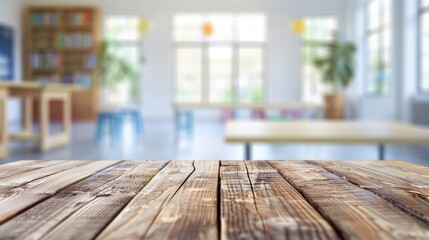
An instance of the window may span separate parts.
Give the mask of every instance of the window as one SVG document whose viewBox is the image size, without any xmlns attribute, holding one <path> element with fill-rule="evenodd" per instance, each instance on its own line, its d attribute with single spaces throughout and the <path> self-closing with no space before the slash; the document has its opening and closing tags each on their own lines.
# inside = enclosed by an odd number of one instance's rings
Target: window
<svg viewBox="0 0 429 240">
<path fill-rule="evenodd" d="M 420 11 L 420 57 L 419 55 L 420 61 L 420 90 L 423 92 L 429 92 L 429 0 L 421 0 Z"/>
<path fill-rule="evenodd" d="M 262 14 L 241 14 L 237 15 L 227 14 L 211 14 L 207 15 L 197 14 L 179 14 L 174 17 L 173 24 L 173 33 L 175 53 L 176 102 L 206 102 L 217 103 L 240 102 L 261 102 L 263 98 L 264 61 L 266 37 L 266 17 Z M 210 34 L 204 35 L 203 28 L 208 25 L 211 30 Z"/>
<path fill-rule="evenodd" d="M 114 52 L 119 56 L 129 61 L 133 65 L 135 69 L 138 69 L 140 55 L 140 35 L 138 30 L 139 18 L 135 17 L 107 17 L 105 24 L 105 37 L 114 44 L 115 50 Z M 139 86 L 138 85 L 137 79 L 130 79 L 130 80 L 122 82 L 115 87 L 115 89 L 108 89 L 105 94 L 107 103 L 128 103 L 135 102 L 138 95 Z"/>
<path fill-rule="evenodd" d="M 391 78 L 391 0 L 368 0 L 366 3 L 367 19 L 368 19 L 365 36 L 366 38 L 366 69 L 367 67 L 366 84 L 367 92 L 371 95 L 383 95 L 389 93 Z"/>
<path fill-rule="evenodd" d="M 319 70 L 314 66 L 313 61 L 318 58 L 326 57 L 329 53 L 329 49 L 328 45 L 334 40 L 337 29 L 337 20 L 333 17 L 310 17 L 305 19 L 306 31 L 303 36 L 302 55 L 303 62 L 302 73 L 303 97 L 304 101 L 313 102 L 322 102 L 323 95 L 327 90 L 322 81 L 322 77 Z"/>
</svg>

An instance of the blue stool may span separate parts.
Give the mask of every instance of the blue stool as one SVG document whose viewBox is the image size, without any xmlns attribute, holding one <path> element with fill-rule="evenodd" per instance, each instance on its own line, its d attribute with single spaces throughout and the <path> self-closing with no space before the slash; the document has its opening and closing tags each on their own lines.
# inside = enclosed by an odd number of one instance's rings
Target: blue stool
<svg viewBox="0 0 429 240">
<path fill-rule="evenodd" d="M 194 119 L 193 112 L 188 110 L 180 110 L 176 111 L 176 129 L 179 131 L 183 129 L 184 130 L 188 132 L 192 132 L 193 131 Z"/>
<path fill-rule="evenodd" d="M 119 122 L 121 130 L 123 129 L 123 125 L 124 119 L 125 118 L 128 116 L 130 116 L 134 125 L 134 129 L 137 136 L 141 136 L 143 133 L 143 127 L 144 123 L 143 118 L 140 111 L 138 109 L 124 108 L 122 109 L 120 109 L 118 113 L 120 117 L 119 118 Z"/>
<path fill-rule="evenodd" d="M 96 141 L 98 143 L 103 139 L 104 135 L 104 128 L 107 122 L 108 125 L 109 123 L 109 128 L 110 138 L 114 140 L 118 140 L 120 136 L 120 115 L 115 111 L 104 111 L 98 113 L 97 120 Z"/>
</svg>

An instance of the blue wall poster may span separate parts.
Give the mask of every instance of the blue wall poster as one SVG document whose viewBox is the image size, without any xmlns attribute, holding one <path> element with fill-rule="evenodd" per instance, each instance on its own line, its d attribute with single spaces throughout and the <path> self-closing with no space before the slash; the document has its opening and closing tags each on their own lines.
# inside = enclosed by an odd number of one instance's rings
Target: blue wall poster
<svg viewBox="0 0 429 240">
<path fill-rule="evenodd" d="M 10 27 L 0 24 L 0 80 L 13 80 L 14 78 L 14 68 L 13 47 L 13 29 Z"/>
</svg>

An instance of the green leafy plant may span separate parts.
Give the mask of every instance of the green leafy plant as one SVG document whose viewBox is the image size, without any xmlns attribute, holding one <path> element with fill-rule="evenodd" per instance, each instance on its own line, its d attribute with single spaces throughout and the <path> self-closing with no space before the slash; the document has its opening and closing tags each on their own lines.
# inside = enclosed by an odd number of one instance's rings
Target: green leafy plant
<svg viewBox="0 0 429 240">
<path fill-rule="evenodd" d="M 115 90 L 118 84 L 124 81 L 130 81 L 131 89 L 131 94 L 134 95 L 138 93 L 133 90 L 137 89 L 138 74 L 136 67 L 129 61 L 125 58 L 116 53 L 116 48 L 115 43 L 108 40 L 104 40 L 101 44 L 98 53 L 98 70 L 100 75 L 102 88 L 103 87 L 110 90 Z"/>
<path fill-rule="evenodd" d="M 335 91 L 342 91 L 346 89 L 351 83 L 354 76 L 354 72 L 355 64 L 354 60 L 356 49 L 355 43 L 349 42 L 344 42 L 334 41 L 328 45 L 329 49 L 329 54 L 325 57 L 320 57 L 314 59 L 313 63 L 320 71 L 322 75 L 322 79 L 324 83 L 331 86 Z"/>
<path fill-rule="evenodd" d="M 251 91 L 250 89 L 250 94 L 251 102 L 255 103 L 259 103 L 263 101 L 263 93 L 262 88 L 259 84 L 256 86 L 252 87 Z"/>
</svg>

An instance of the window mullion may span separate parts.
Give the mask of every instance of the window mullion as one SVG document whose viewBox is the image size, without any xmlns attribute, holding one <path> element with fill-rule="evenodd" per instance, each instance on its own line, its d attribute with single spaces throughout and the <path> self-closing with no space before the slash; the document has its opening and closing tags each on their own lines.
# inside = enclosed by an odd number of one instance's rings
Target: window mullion
<svg viewBox="0 0 429 240">
<path fill-rule="evenodd" d="M 202 45 L 202 98 L 202 102 L 210 102 L 210 90 L 209 88 L 210 84 L 209 63 L 210 65 L 209 56 L 209 50 L 208 43 L 204 42 Z"/>
<path fill-rule="evenodd" d="M 240 70 L 239 68 L 240 64 L 239 53 L 239 43 L 232 43 L 233 53 L 233 57 L 232 76 L 232 82 L 231 80 L 232 87 L 233 99 L 231 99 L 233 103 L 240 102 L 239 79 Z"/>
<path fill-rule="evenodd" d="M 419 28 L 418 33 L 419 31 L 418 42 L 419 48 L 418 59 L 418 90 L 422 93 L 426 93 L 426 95 L 429 91 L 429 89 L 424 85 L 426 85 L 426 81 L 428 81 L 427 76 L 425 76 L 424 65 L 425 58 L 423 49 L 425 45 L 423 44 L 428 44 L 429 39 L 428 38 L 424 33 L 424 23 L 425 18 L 429 13 L 429 6 L 421 6 L 423 5 L 420 0 L 419 9 Z"/>
<path fill-rule="evenodd" d="M 381 30 L 383 31 L 378 32 L 379 38 L 379 43 L 378 45 L 379 49 L 378 51 L 379 67 L 378 71 L 381 71 L 381 76 L 383 80 L 379 82 L 380 86 L 379 87 L 379 94 L 383 94 L 385 90 L 384 87 L 386 79 L 386 70 L 384 66 L 383 65 L 383 42 L 385 33 L 385 29 Z M 380 9 L 380 13 L 379 11 L 380 16 L 379 17 L 380 25 L 382 25 L 387 24 L 384 22 L 385 18 L 385 6 L 383 3 L 379 3 L 381 4 Z M 382 0 L 378 0 L 380 1 Z"/>
</svg>

